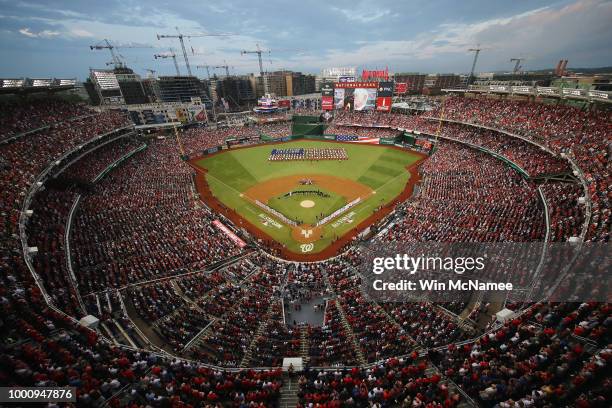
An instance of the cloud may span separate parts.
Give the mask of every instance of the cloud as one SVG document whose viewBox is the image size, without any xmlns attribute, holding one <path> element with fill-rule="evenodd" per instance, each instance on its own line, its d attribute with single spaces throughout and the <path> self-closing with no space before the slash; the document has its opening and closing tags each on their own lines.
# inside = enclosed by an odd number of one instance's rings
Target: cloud
<svg viewBox="0 0 612 408">
<path fill-rule="evenodd" d="M 294 59 L 288 66 L 293 67 L 301 65 L 312 66 L 364 65 L 383 66 L 388 64 L 395 67 L 410 64 L 416 66 L 435 61 L 436 65 L 448 67 L 448 71 L 466 71 L 469 67 L 462 64 L 471 59 L 468 49 L 480 43 L 483 49 L 479 65 L 483 69 L 493 70 L 505 67 L 509 69 L 509 58 L 530 54 L 529 65 L 543 67 L 554 65 L 557 58 L 590 55 L 605 59 L 610 63 L 611 53 L 602 50 L 610 49 L 606 44 L 612 32 L 609 23 L 612 19 L 612 2 L 601 0 L 579 0 L 561 7 L 542 7 L 510 16 L 486 19 L 469 23 L 448 22 L 408 39 L 394 39 L 374 41 L 354 41 L 355 49 L 327 49 L 323 57 Z M 458 59 L 462 61 L 459 66 Z"/>
<path fill-rule="evenodd" d="M 37 32 L 33 32 L 30 28 L 26 27 L 18 30 L 21 34 L 27 37 L 32 38 L 43 38 L 47 39 L 59 36 L 61 32 L 50 30 L 44 30 Z"/>
<path fill-rule="evenodd" d="M 130 66 L 137 70 L 154 67 L 169 73 L 173 71 L 172 62 L 153 61 L 153 54 L 173 47 L 181 58 L 180 45 L 173 39 L 156 40 L 155 34 L 175 34 L 177 26 L 185 34 L 207 32 L 233 32 L 233 37 L 206 37 L 185 39 L 191 65 L 221 65 L 225 61 L 239 72 L 259 72 L 257 56 L 240 54 L 240 50 L 253 50 L 256 44 L 273 51 L 263 59 L 264 70 L 284 68 L 305 72 L 316 72 L 327 66 L 388 67 L 392 71 L 464 72 L 469 70 L 474 55 L 467 50 L 480 43 L 483 48 L 477 67 L 479 71 L 513 69 L 509 58 L 527 56 L 526 69 L 550 68 L 561 58 L 570 60 L 570 65 L 599 66 L 612 64 L 609 40 L 612 35 L 612 0 L 537 0 L 533 2 L 499 2 L 493 7 L 450 0 L 417 1 L 418 4 L 391 0 L 379 0 L 377 4 L 363 0 L 337 0 L 333 2 L 298 2 L 282 7 L 272 2 L 257 4 L 247 0 L 229 0 L 217 5 L 207 5 L 195 0 L 170 3 L 164 0 L 108 0 L 103 3 L 54 0 L 52 6 L 38 6 L 33 0 L 1 1 L 5 6 L 0 17 L 0 26 L 9 33 L 0 38 L 0 48 L 21 71 L 41 67 L 75 76 L 87 73 L 87 67 L 105 63 L 106 53 L 89 52 L 89 45 L 107 38 L 115 44 L 151 44 L 157 51 L 139 48 L 122 50 Z M 32 39 L 53 39 L 57 64 L 49 66 L 50 54 L 39 52 L 49 45 Z M 72 65 L 64 64 L 70 58 Z"/>
<path fill-rule="evenodd" d="M 374 11 L 372 10 L 367 11 L 360 7 L 357 9 L 344 9 L 336 7 L 332 7 L 331 9 L 342 14 L 347 20 L 362 23 L 370 23 L 392 14 L 390 10 L 387 9 Z"/>
<path fill-rule="evenodd" d="M 70 30 L 70 34 L 75 37 L 82 38 L 94 37 L 95 35 L 92 33 L 84 29 L 80 28 L 73 28 Z"/>
</svg>

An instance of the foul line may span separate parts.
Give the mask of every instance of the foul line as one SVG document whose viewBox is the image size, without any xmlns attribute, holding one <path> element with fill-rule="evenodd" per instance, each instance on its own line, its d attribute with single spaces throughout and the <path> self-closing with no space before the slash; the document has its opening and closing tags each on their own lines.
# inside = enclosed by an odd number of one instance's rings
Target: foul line
<svg viewBox="0 0 612 408">
<path fill-rule="evenodd" d="M 331 219 L 326 223 L 320 226 L 325 226 L 331 223 L 339 218 L 345 214 L 349 210 L 353 208 L 356 214 L 360 213 L 366 208 L 364 204 L 368 201 L 367 200 L 377 193 L 381 189 L 390 183 L 393 182 L 400 177 L 404 175 L 404 173 L 401 173 L 386 182 L 382 185 L 375 189 L 370 193 L 369 192 L 369 196 L 355 206 L 356 207 L 349 208 L 344 211 L 337 216 Z M 409 171 L 408 173 L 409 177 L 410 175 Z"/>
<path fill-rule="evenodd" d="M 234 192 L 239 196 L 237 197 L 244 199 L 249 203 L 256 206 L 257 208 L 270 216 L 274 217 L 277 222 L 282 223 L 283 226 L 292 229 L 292 226 L 288 225 L 284 222 L 276 217 L 275 215 L 256 205 L 255 200 L 251 198 L 245 194 L 240 192 L 231 186 L 225 183 L 221 180 L 214 176 L 206 172 L 206 175 L 214 179 Z M 257 214 L 253 210 L 246 208 L 254 214 Z M 212 189 L 211 192 L 212 194 Z"/>
<path fill-rule="evenodd" d="M 371 198 L 372 196 L 387 185 L 393 182 L 400 177 L 404 175 L 404 173 L 401 173 L 386 182 L 382 185 L 372 191 L 367 198 L 362 201 L 356 207 L 362 207 L 354 210 L 357 214 L 361 212 L 366 208 L 361 204 L 365 204 L 367 199 Z M 234 188 L 211 174 L 207 172 L 204 176 L 209 176 L 237 194 L 241 198 L 246 199 L 246 201 L 254 205 L 255 205 L 254 200 L 245 194 L 240 192 Z M 352 208 L 348 208 L 337 216 L 331 219 L 326 223 L 321 225 L 321 227 L 328 225 L 342 216 Z M 257 208 L 263 211 L 267 214 L 274 217 L 274 214 L 270 213 L 261 207 L 257 206 Z M 292 227 L 288 225 L 279 219 L 275 219 L 286 227 L 291 229 Z M 407 174 L 410 176 L 410 173 Z"/>
</svg>

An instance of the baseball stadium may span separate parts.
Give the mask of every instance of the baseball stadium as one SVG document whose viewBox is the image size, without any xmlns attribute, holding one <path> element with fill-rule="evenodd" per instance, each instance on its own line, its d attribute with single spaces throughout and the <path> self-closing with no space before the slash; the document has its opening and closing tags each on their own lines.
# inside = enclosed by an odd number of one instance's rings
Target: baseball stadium
<svg viewBox="0 0 612 408">
<path fill-rule="evenodd" d="M 605 408 L 612 397 L 612 271 L 610 239 L 612 212 L 612 71 L 608 49 L 612 3 L 601 0 L 485 5 L 444 2 L 427 5 L 298 2 L 287 6 L 236 2 L 200 3 L 126 2 L 3 3 L 0 84 L 0 407 L 169 408 Z"/>
</svg>

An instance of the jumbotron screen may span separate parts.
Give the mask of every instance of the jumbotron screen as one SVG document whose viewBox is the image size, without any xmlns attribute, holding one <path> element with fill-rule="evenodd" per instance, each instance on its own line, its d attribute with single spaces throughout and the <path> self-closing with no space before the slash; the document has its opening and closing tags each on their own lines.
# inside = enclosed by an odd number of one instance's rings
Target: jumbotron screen
<svg viewBox="0 0 612 408">
<path fill-rule="evenodd" d="M 374 110 L 376 105 L 377 87 L 377 82 L 340 82 L 335 83 L 334 96 L 334 109 L 339 110 L 346 110 L 363 111 Z"/>
</svg>

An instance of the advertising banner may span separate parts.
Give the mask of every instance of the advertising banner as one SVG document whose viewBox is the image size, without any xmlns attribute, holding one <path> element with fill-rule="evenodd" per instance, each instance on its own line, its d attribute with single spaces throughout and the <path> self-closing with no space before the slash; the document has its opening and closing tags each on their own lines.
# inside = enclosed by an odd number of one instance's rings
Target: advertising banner
<svg viewBox="0 0 612 408">
<path fill-rule="evenodd" d="M 322 96 L 333 96 L 334 92 L 334 87 L 332 83 L 326 82 L 327 83 L 323 83 L 321 88 Z"/>
<path fill-rule="evenodd" d="M 379 81 L 377 90 L 378 88 L 377 96 L 380 97 L 391 97 L 393 94 L 394 83 L 391 81 L 386 81 L 384 82 L 380 82 Z"/>
<path fill-rule="evenodd" d="M 333 110 L 334 106 L 334 89 L 333 84 L 329 82 L 324 82 L 321 87 L 322 98 L 321 103 L 322 110 Z"/>
<path fill-rule="evenodd" d="M 395 92 L 398 94 L 405 94 L 408 90 L 408 83 L 404 82 L 400 82 L 402 83 L 396 83 L 395 86 Z"/>
<path fill-rule="evenodd" d="M 327 110 L 325 111 L 332 110 L 333 110 L 334 106 L 334 97 L 332 96 L 322 96 L 322 110 Z"/>
<path fill-rule="evenodd" d="M 217 228 L 221 231 L 236 245 L 241 248 L 245 247 L 246 243 L 241 239 L 232 231 L 222 223 L 218 220 L 214 220 L 213 223 Z"/>
<path fill-rule="evenodd" d="M 377 97 L 376 100 L 376 109 L 377 111 L 388 112 L 391 110 L 392 101 L 392 97 Z"/>
<path fill-rule="evenodd" d="M 345 89 L 341 88 L 335 88 L 334 91 L 334 109 L 338 109 L 341 110 L 343 109 L 345 105 L 345 100 L 344 102 L 345 96 Z"/>
<path fill-rule="evenodd" d="M 205 109 L 203 109 L 201 110 L 195 114 L 195 120 L 201 122 L 206 122 L 208 118 L 207 117 L 207 113 Z"/>
<path fill-rule="evenodd" d="M 347 89 L 366 88 L 375 88 L 375 90 L 378 86 L 378 82 L 374 81 L 368 81 L 366 82 L 338 82 L 334 83 L 334 88 L 336 89 L 343 88 Z"/>
<path fill-rule="evenodd" d="M 376 103 L 376 110 L 379 111 L 388 112 L 391 110 L 392 98 L 393 93 L 394 83 L 390 81 L 383 82 L 379 82 L 378 87 Z"/>
<path fill-rule="evenodd" d="M 388 68 L 388 67 L 383 70 L 365 70 L 365 68 L 362 72 L 362 78 L 363 80 L 374 79 L 380 79 L 387 80 L 389 79 Z"/>
</svg>

